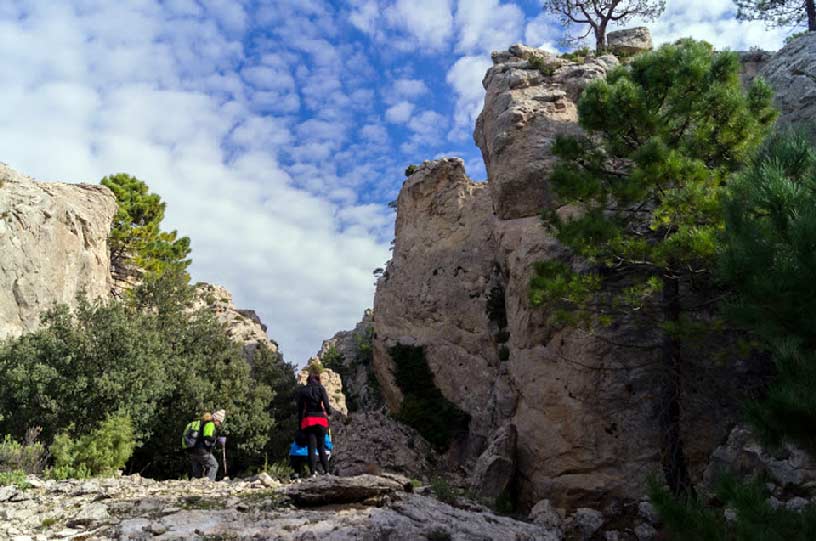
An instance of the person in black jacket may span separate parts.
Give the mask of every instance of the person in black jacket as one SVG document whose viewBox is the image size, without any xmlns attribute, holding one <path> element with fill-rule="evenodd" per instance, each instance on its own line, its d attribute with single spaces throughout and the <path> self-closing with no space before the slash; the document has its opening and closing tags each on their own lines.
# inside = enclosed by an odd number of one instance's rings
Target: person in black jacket
<svg viewBox="0 0 816 541">
<path fill-rule="evenodd" d="M 315 447 L 325 474 L 329 469 L 324 443 L 326 431 L 329 425 L 328 418 L 331 411 L 327 394 L 320 381 L 320 375 L 316 372 L 311 372 L 308 377 L 306 385 L 300 388 L 297 395 L 297 403 L 300 428 L 305 432 L 307 438 L 309 465 L 313 477 L 317 475 L 315 456 Z"/>
</svg>

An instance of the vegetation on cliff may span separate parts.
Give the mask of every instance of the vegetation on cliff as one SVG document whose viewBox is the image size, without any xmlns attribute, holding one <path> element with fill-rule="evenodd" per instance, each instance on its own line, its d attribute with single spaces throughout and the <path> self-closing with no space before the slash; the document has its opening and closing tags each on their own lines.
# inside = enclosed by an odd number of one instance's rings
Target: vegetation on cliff
<svg viewBox="0 0 816 541">
<path fill-rule="evenodd" d="M 161 223 L 165 216 L 166 205 L 157 194 L 151 193 L 145 182 L 125 173 L 121 173 L 104 177 L 99 183 L 111 189 L 116 198 L 118 207 L 109 238 L 109 246 L 111 263 L 115 268 L 131 264 L 143 272 L 159 276 L 165 272 L 185 272 L 191 261 L 189 257 L 191 250 L 189 237 L 178 237 L 176 231 L 161 231 Z"/>
<path fill-rule="evenodd" d="M 469 416 L 444 397 L 435 383 L 433 374 L 428 366 L 423 347 L 402 344 L 398 344 L 389 348 L 389 353 L 396 367 L 395 380 L 403 394 L 403 400 L 396 418 L 417 430 L 426 440 L 439 449 L 445 450 L 457 436 L 466 431 L 470 420 Z"/>
<path fill-rule="evenodd" d="M 717 237 L 723 226 L 721 195 L 726 179 L 748 160 L 774 121 L 770 88 L 758 79 L 746 94 L 741 90 L 738 56 L 728 53 L 715 54 L 710 44 L 687 39 L 642 55 L 586 88 L 579 102 L 579 123 L 591 136 L 557 138 L 553 151 L 560 159 L 550 179 L 561 203 L 579 205 L 581 212 L 563 220 L 555 210 L 545 212 L 544 219 L 562 243 L 590 264 L 591 271 L 579 272 L 560 260 L 538 263 L 529 294 L 534 305 L 548 305 L 556 322 L 591 324 L 595 321 L 608 324 L 623 317 L 652 328 L 656 323 L 662 328 L 661 361 L 665 372 L 660 423 L 664 438 L 662 452 L 665 479 L 673 492 L 693 492 L 680 433 L 678 367 L 682 360 L 679 341 L 700 304 L 696 294 L 715 268 Z"/>
</svg>

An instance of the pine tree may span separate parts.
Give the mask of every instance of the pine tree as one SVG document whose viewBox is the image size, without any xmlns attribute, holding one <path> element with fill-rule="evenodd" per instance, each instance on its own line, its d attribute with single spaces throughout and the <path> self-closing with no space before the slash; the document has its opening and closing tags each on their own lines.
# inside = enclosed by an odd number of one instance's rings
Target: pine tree
<svg viewBox="0 0 816 541">
<path fill-rule="evenodd" d="M 723 278 L 736 290 L 737 298 L 730 307 L 730 314 L 770 345 L 777 373 L 765 399 L 751 404 L 749 411 L 751 421 L 768 444 L 777 445 L 791 440 L 816 453 L 816 340 L 816 178 L 816 151 L 808 137 L 799 133 L 771 138 L 750 166 L 732 182 L 726 206 L 726 226 L 721 260 Z"/>
<path fill-rule="evenodd" d="M 679 343 L 692 309 L 689 292 L 710 274 L 716 258 L 717 236 L 722 228 L 721 195 L 725 180 L 746 162 L 775 118 L 769 86 L 757 80 L 745 95 L 740 84 L 738 58 L 732 53 L 715 53 L 708 43 L 685 39 L 635 58 L 631 63 L 612 71 L 607 78 L 589 85 L 579 101 L 579 123 L 590 134 L 585 137 L 559 137 L 552 148 L 559 161 L 550 179 L 561 204 L 573 217 L 562 219 L 557 211 L 545 211 L 544 218 L 562 244 L 572 249 L 590 270 L 579 272 L 561 260 L 537 263 L 529 294 L 534 305 L 548 305 L 555 321 L 564 324 L 607 324 L 622 318 L 654 328 L 655 322 L 663 329 L 660 356 L 664 373 L 661 420 L 663 468 L 667 483 L 674 493 L 692 491 L 680 434 L 680 408 L 677 376 L 681 359 Z"/>
<path fill-rule="evenodd" d="M 100 183 L 112 190 L 116 198 L 118 207 L 109 239 L 110 260 L 115 267 L 131 262 L 143 272 L 158 276 L 171 269 L 185 273 L 189 265 L 190 241 L 189 237 L 177 237 L 176 231 L 166 232 L 161 230 L 161 223 L 164 219 L 166 206 L 157 193 L 150 193 L 146 183 L 130 175 L 122 173 L 104 177 Z"/>
<path fill-rule="evenodd" d="M 766 20 L 770 26 L 783 27 L 794 27 L 806 24 L 809 31 L 816 31 L 816 1 L 812 0 L 734 0 L 738 8 L 737 18 L 741 20 Z"/>
</svg>

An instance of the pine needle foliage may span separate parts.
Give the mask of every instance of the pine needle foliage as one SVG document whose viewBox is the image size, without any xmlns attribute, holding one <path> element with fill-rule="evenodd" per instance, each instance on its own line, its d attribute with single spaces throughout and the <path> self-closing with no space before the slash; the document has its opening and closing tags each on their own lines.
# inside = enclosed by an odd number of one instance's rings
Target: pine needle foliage
<svg viewBox="0 0 816 541">
<path fill-rule="evenodd" d="M 157 194 L 150 192 L 146 182 L 123 172 L 105 177 L 99 182 L 110 189 L 116 198 L 118 207 L 109 238 L 109 247 L 112 264 L 116 265 L 131 260 L 141 271 L 159 276 L 168 270 L 185 272 L 191 261 L 188 257 L 191 251 L 189 237 L 178 237 L 176 231 L 162 231 L 161 224 L 165 216 L 166 205 Z"/>
<path fill-rule="evenodd" d="M 652 482 L 650 488 L 650 497 L 662 520 L 671 540 L 696 541 L 807 541 L 816 538 L 816 505 L 811 504 L 798 512 L 784 508 L 774 509 L 768 502 L 768 494 L 764 483 L 759 479 L 742 483 L 731 476 L 725 476 L 716 484 L 715 499 L 722 506 L 716 507 L 706 505 L 698 499 L 676 497 L 658 483 Z M 725 509 L 729 510 L 732 520 L 725 519 Z"/>
<path fill-rule="evenodd" d="M 816 453 L 816 362 L 816 321 L 813 316 L 816 305 L 816 153 L 811 138 L 803 133 L 786 133 L 769 139 L 748 168 L 733 180 L 725 208 L 726 226 L 721 257 L 721 269 L 723 280 L 734 288 L 737 296 L 728 309 L 732 318 L 754 332 L 772 351 L 777 373 L 765 399 L 749 405 L 750 419 L 767 444 L 776 446 L 786 441 L 795 442 Z"/>
</svg>

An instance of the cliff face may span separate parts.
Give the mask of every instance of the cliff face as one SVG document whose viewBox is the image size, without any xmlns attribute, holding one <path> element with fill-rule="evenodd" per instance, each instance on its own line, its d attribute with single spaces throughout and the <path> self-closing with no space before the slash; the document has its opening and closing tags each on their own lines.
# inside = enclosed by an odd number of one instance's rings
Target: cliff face
<svg viewBox="0 0 816 541">
<path fill-rule="evenodd" d="M 774 105 L 780 110 L 779 125 L 786 126 L 811 123 L 816 116 L 816 33 L 811 32 L 793 40 L 763 65 L 759 73 L 771 86 L 775 92 Z"/>
<path fill-rule="evenodd" d="M 493 54 L 494 65 L 484 79 L 486 99 L 474 136 L 483 153 L 489 176 L 487 184 L 469 181 L 459 159 L 427 161 L 405 182 L 397 202 L 396 238 L 393 257 L 377 286 L 374 308 L 374 368 L 391 412 L 399 409 L 402 397 L 388 349 L 396 343 L 424 345 L 428 364 L 443 395 L 471 415 L 469 434 L 452 447 L 447 460 L 472 467 L 472 485 L 482 496 L 493 497 L 512 486 L 523 507 L 548 497 L 561 506 L 606 506 L 642 496 L 647 476 L 660 470 L 659 400 L 662 375 L 655 346 L 658 337 L 625 323 L 591 334 L 575 329 L 556 329 L 548 326 L 546 309 L 532 308 L 528 300 L 528 285 L 535 261 L 569 257 L 542 225 L 537 213 L 553 203 L 547 180 L 555 160 L 548 149 L 557 134 L 578 132 L 576 103 L 584 87 L 618 64 L 614 57 L 603 57 L 579 64 L 518 45 L 505 52 Z M 683 398 L 684 432 L 690 464 L 696 479 L 701 477 L 710 452 L 722 441 L 736 412 L 736 402 L 725 396 L 716 403 L 706 403 L 691 396 Z M 700 380 L 719 376 L 700 370 Z"/>
<path fill-rule="evenodd" d="M 278 345 L 268 337 L 266 325 L 261 320 L 254 310 L 239 309 L 234 305 L 231 293 L 225 287 L 201 282 L 196 285 L 196 307 L 205 307 L 212 311 L 218 321 L 224 325 L 230 338 L 243 346 L 245 356 L 250 363 L 257 349 L 265 346 L 274 352 L 278 352 Z"/>
<path fill-rule="evenodd" d="M 55 303 L 74 304 L 77 294 L 84 291 L 89 298 L 108 297 L 112 285 L 107 240 L 116 207 L 115 198 L 107 188 L 96 185 L 39 182 L 18 173 L 4 164 L 0 164 L 0 339 L 33 331 L 38 325 L 41 314 Z"/>
</svg>

